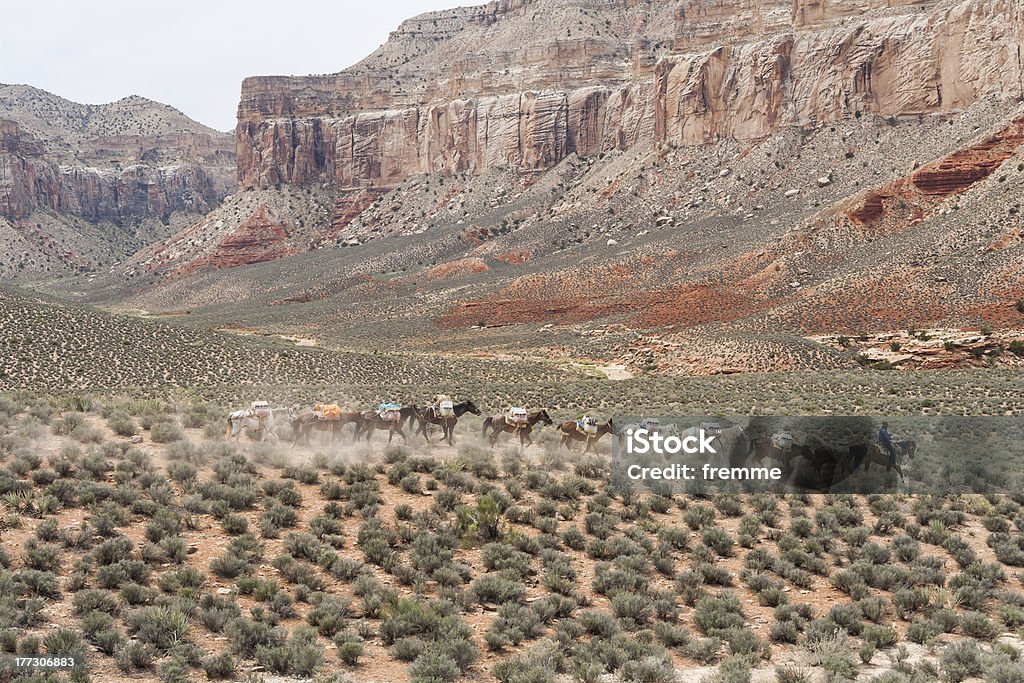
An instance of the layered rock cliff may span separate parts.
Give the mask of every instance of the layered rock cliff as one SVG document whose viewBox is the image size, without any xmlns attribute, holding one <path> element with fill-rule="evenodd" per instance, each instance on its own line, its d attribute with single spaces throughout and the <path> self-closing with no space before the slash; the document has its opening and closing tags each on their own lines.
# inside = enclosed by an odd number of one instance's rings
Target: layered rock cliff
<svg viewBox="0 0 1024 683">
<path fill-rule="evenodd" d="M 531 172 L 545 169 L 574 153 L 582 156 L 637 147 L 702 145 L 728 138 L 753 143 L 787 126 L 809 126 L 866 113 L 890 116 L 954 113 L 989 94 L 1024 97 L 1024 11 L 1016 0 L 676 0 L 613 2 L 598 0 L 504 0 L 479 7 L 426 14 L 403 23 L 384 46 L 360 64 L 332 76 L 248 78 L 243 84 L 237 127 L 238 181 L 243 188 L 324 182 L 343 188 L 391 188 L 417 173 L 475 173 L 500 166 Z"/>
<path fill-rule="evenodd" d="M 29 218 L 35 210 L 43 210 L 95 222 L 106 221 L 122 226 L 146 219 L 166 220 L 173 212 L 204 213 L 214 208 L 234 187 L 234 152 L 229 135 L 202 126 L 169 107 L 137 97 L 102 106 L 80 105 L 27 86 L 0 86 L 0 214 L 13 222 Z"/>
</svg>

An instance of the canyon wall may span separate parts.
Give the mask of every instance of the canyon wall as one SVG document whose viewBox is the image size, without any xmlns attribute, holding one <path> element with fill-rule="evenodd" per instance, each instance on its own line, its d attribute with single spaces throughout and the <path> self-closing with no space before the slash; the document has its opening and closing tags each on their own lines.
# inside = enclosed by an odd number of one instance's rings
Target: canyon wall
<svg viewBox="0 0 1024 683">
<path fill-rule="evenodd" d="M 214 207 L 235 187 L 230 172 L 234 157 L 228 145 L 205 134 L 185 134 L 147 138 L 123 136 L 94 140 L 89 154 L 97 160 L 105 160 L 103 166 L 82 164 L 66 165 L 49 157 L 45 144 L 12 121 L 0 119 L 0 214 L 15 220 L 26 218 L 39 209 L 66 214 L 92 221 L 107 221 L 120 224 L 143 218 L 165 218 L 175 211 L 205 213 Z M 194 161 L 164 165 L 158 162 L 172 148 Z"/>
<path fill-rule="evenodd" d="M 108 221 L 121 225 L 152 218 L 164 220 L 174 212 L 206 213 L 235 188 L 236 169 L 233 136 L 201 125 L 170 106 L 135 96 L 102 105 L 85 105 L 27 85 L 0 85 L 0 216 L 17 222 L 40 210 L 95 222 Z"/>
<path fill-rule="evenodd" d="M 244 81 L 237 124 L 238 182 L 244 187 L 324 181 L 344 188 L 391 187 L 414 174 L 473 172 L 492 167 L 513 167 L 527 172 L 548 168 L 572 153 L 587 155 L 644 144 L 697 145 L 724 139 L 756 142 L 783 126 L 811 126 L 842 117 L 870 114 L 889 116 L 955 113 L 984 96 L 1024 96 L 1021 45 L 1024 41 L 1024 12 L 1016 0 L 694 0 L 614 3 L 601 0 L 524 0 L 428 14 L 406 22 L 369 59 L 339 74 L 313 77 L 256 77 Z"/>
</svg>

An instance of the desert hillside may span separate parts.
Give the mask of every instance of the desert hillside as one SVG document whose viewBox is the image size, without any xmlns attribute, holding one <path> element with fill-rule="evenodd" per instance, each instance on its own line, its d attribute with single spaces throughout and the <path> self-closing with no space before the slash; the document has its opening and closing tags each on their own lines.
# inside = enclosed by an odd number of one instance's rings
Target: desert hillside
<svg viewBox="0 0 1024 683">
<path fill-rule="evenodd" d="M 912 2 L 695 2 L 608 3 L 535 0 L 432 13 L 406 21 L 378 51 L 350 69 L 325 77 L 253 77 L 243 84 L 237 132 L 239 191 L 225 204 L 167 240 L 146 247 L 97 283 L 88 299 L 162 311 L 185 303 L 200 317 L 354 344 L 381 327 L 404 349 L 444 344 L 503 352 L 527 347 L 552 358 L 577 352 L 567 338 L 591 335 L 586 345 L 603 360 L 690 374 L 850 366 L 814 340 L 829 335 L 858 339 L 944 328 L 954 340 L 972 331 L 995 330 L 1005 350 L 1024 329 L 1020 204 L 1024 188 L 1022 68 L 1015 56 L 1024 32 L 1020 6 L 1000 0 L 935 0 Z M 906 354 L 892 356 L 898 368 L 1016 362 L 1014 356 L 952 353 L 924 363 Z M 227 289 L 253 305 L 226 311 L 219 293 Z"/>
<path fill-rule="evenodd" d="M 163 239 L 219 205 L 235 186 L 235 151 L 230 135 L 205 127 L 170 106 L 133 96 L 105 105 L 82 105 L 26 85 L 0 85 L 0 235 L 6 244 L 0 258 L 0 278 L 29 278 L 68 272 L 92 272 L 132 254 L 150 242 Z"/>
</svg>

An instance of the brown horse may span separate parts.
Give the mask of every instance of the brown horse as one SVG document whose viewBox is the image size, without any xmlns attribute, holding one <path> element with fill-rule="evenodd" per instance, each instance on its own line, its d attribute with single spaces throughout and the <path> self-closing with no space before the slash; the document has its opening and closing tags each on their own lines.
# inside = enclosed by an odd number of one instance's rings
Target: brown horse
<svg viewBox="0 0 1024 683">
<path fill-rule="evenodd" d="M 458 418 L 468 412 L 477 416 L 482 413 L 473 402 L 468 400 L 452 404 L 454 416 L 450 417 L 438 416 L 433 406 L 425 407 L 418 415 L 420 426 L 415 433 L 421 433 L 429 444 L 428 425 L 433 424 L 441 426 L 443 433 L 442 440 L 447 441 L 449 445 L 453 447 L 454 431 Z"/>
<path fill-rule="evenodd" d="M 902 459 L 907 458 L 912 459 L 916 452 L 916 442 L 912 440 L 893 441 L 897 457 L 895 464 L 890 467 L 888 451 L 878 443 L 872 443 L 868 445 L 866 455 L 863 459 L 864 468 L 866 472 L 872 463 L 885 466 L 887 473 L 893 466 L 901 480 L 904 476 L 900 463 Z"/>
<path fill-rule="evenodd" d="M 528 414 L 525 424 L 511 424 L 506 420 L 504 415 L 490 416 L 485 419 L 482 426 L 482 437 L 487 436 L 488 430 L 492 430 L 489 436 L 491 447 L 495 447 L 499 435 L 503 432 L 518 434 L 521 447 L 526 447 L 533 443 L 531 436 L 532 429 L 539 422 L 545 425 L 553 425 L 552 420 L 545 409 Z"/>
<path fill-rule="evenodd" d="M 399 434 L 407 444 L 407 438 L 402 428 L 407 419 L 414 428 L 419 419 L 420 409 L 417 405 L 401 406 L 399 413 L 399 420 L 384 420 L 376 410 L 363 411 L 360 415 L 360 419 L 356 424 L 356 439 L 365 433 L 366 441 L 370 441 L 374 431 L 378 429 L 387 430 L 389 434 L 388 442 L 391 443 L 395 433 Z"/>
<path fill-rule="evenodd" d="M 570 442 L 585 442 L 586 446 L 583 454 L 589 453 L 592 447 L 596 446 L 597 442 L 606 434 L 618 434 L 617 430 L 613 424 L 612 418 L 607 423 L 598 425 L 595 433 L 585 433 L 580 430 L 576 421 L 567 421 L 560 424 L 558 429 L 562 434 L 561 440 L 559 446 L 564 446 L 571 451 L 571 446 Z"/>
<path fill-rule="evenodd" d="M 353 441 L 358 438 L 362 414 L 358 412 L 341 412 L 339 420 L 327 420 L 320 418 L 312 409 L 307 409 L 293 419 L 291 424 L 293 431 L 293 446 L 302 440 L 305 445 L 309 445 L 309 436 L 311 431 L 324 432 L 330 433 L 330 445 L 334 444 L 336 437 L 340 435 L 344 426 L 348 424 L 354 424 Z"/>
</svg>

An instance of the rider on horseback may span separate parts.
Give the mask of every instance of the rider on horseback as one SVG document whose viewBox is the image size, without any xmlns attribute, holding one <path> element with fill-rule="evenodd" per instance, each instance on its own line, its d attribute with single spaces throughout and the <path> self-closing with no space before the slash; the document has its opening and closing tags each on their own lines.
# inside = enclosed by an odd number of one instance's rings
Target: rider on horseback
<svg viewBox="0 0 1024 683">
<path fill-rule="evenodd" d="M 881 446 L 885 448 L 889 456 L 889 461 L 886 469 L 894 467 L 897 463 L 897 450 L 892 437 L 889 431 L 889 426 L 887 421 L 883 421 L 878 434 L 878 440 Z"/>
</svg>

